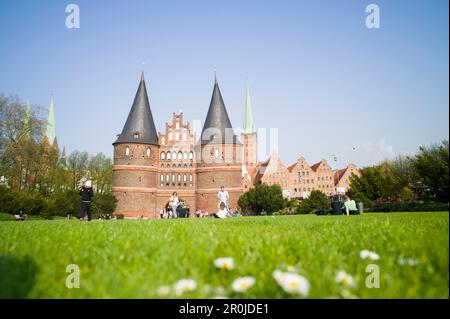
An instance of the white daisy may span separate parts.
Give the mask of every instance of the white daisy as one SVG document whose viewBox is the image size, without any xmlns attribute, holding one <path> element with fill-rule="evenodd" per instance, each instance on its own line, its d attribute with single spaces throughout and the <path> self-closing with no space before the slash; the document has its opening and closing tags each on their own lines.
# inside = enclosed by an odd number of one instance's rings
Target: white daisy
<svg viewBox="0 0 450 319">
<path fill-rule="evenodd" d="M 178 296 L 183 294 L 184 293 L 192 291 L 196 289 L 197 285 L 195 281 L 191 279 L 182 279 L 175 283 L 174 287 L 175 291 Z"/>
<path fill-rule="evenodd" d="M 335 282 L 339 284 L 343 284 L 350 287 L 353 287 L 355 283 L 353 277 L 344 271 L 339 271 L 336 276 L 335 278 Z"/>
<path fill-rule="evenodd" d="M 309 292 L 310 286 L 309 282 L 307 278 L 298 274 L 290 272 L 283 272 L 279 270 L 275 270 L 273 273 L 273 277 L 277 282 L 287 293 L 294 294 L 298 294 L 306 297 Z"/>
<path fill-rule="evenodd" d="M 363 250 L 361 251 L 360 252 L 360 258 L 363 259 L 378 260 L 380 258 L 378 254 L 374 252 L 367 250 Z"/>
<path fill-rule="evenodd" d="M 246 276 L 248 277 L 240 277 L 233 281 L 232 286 L 233 291 L 240 293 L 244 292 L 250 288 L 254 285 L 255 281 L 254 277 Z"/>
<path fill-rule="evenodd" d="M 224 257 L 226 258 L 219 258 L 214 261 L 214 265 L 218 268 L 221 269 L 232 270 L 234 267 L 234 262 L 233 258 L 229 257 Z"/>
<path fill-rule="evenodd" d="M 158 287 L 157 292 L 159 296 L 163 297 L 167 296 L 170 292 L 170 287 L 165 285 L 163 286 Z"/>
</svg>

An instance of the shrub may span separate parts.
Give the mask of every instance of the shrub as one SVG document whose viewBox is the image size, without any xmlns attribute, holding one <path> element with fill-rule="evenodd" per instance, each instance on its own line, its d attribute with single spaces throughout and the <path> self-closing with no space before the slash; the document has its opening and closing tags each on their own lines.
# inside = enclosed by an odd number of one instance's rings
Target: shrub
<svg viewBox="0 0 450 319">
<path fill-rule="evenodd" d="M 429 202 L 385 202 L 383 203 L 379 203 L 374 205 L 369 211 L 372 212 L 423 212 L 444 211 L 449 211 L 449 203 Z"/>
<path fill-rule="evenodd" d="M 5 213 L 0 213 L 0 221 L 14 221 L 15 219 L 15 217 L 13 215 Z"/>
<path fill-rule="evenodd" d="M 244 214 L 255 215 L 260 215 L 263 209 L 268 213 L 266 214 L 271 214 L 276 211 L 280 210 L 286 207 L 287 201 L 283 196 L 281 187 L 278 185 L 273 185 L 259 184 L 240 196 L 238 203 L 244 213 Z"/>
<path fill-rule="evenodd" d="M 318 190 L 313 190 L 315 191 L 312 191 L 309 197 L 301 202 L 296 209 L 297 214 L 298 213 L 304 213 L 302 214 L 310 213 L 321 210 L 329 210 L 330 208 L 330 203 L 328 197 L 322 192 Z"/>
<path fill-rule="evenodd" d="M 93 214 L 97 215 L 102 214 L 112 214 L 115 210 L 117 204 L 117 200 L 113 194 L 111 193 L 105 193 L 103 194 L 95 194 L 93 198 L 92 207 Z"/>
</svg>

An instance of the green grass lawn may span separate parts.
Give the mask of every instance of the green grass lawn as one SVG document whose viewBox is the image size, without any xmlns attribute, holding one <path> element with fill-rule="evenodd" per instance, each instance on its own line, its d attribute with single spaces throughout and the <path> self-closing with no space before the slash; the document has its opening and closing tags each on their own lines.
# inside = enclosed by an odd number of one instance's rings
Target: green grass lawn
<svg viewBox="0 0 450 319">
<path fill-rule="evenodd" d="M 307 278 L 310 284 L 309 298 L 449 298 L 449 213 L 438 213 L 415 213 L 365 214 L 361 216 L 317 216 L 313 215 L 262 217 L 240 217 L 224 220 L 206 219 L 94 221 L 89 223 L 76 221 L 46 221 L 0 222 L 0 297 L 43 298 L 159 298 L 158 286 L 171 285 L 183 278 L 191 278 L 198 284 L 195 290 L 180 297 L 209 298 L 219 295 L 232 298 L 298 298 L 302 296 L 286 294 L 272 276 L 273 271 L 289 265 L 298 269 L 298 273 Z M 80 289 L 66 289 L 67 264 L 77 264 L 80 269 Z M 380 270 L 380 288 L 366 288 L 366 266 L 372 263 L 378 265 Z M 233 280 L 242 276 L 254 276 L 256 284 L 243 293 L 232 293 L 231 286 Z M 213 261 L 220 257 L 232 257 L 235 265 L 233 270 L 216 269 Z M 353 287 L 335 281 L 335 276 L 342 269 L 355 278 Z M 375 261 L 360 258 L 360 251 L 365 249 L 375 252 L 381 257 Z M 179 297 L 171 290 L 165 298 Z"/>
</svg>

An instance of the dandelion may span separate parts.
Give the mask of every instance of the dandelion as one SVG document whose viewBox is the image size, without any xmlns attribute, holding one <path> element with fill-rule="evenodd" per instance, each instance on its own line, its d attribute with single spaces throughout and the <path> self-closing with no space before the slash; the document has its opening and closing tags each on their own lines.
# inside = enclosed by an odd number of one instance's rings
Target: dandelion
<svg viewBox="0 0 450 319">
<path fill-rule="evenodd" d="M 343 284 L 350 287 L 353 287 L 355 283 L 353 277 L 344 271 L 339 271 L 336 276 L 335 278 L 335 282 L 339 284 Z"/>
<path fill-rule="evenodd" d="M 240 293 L 244 292 L 250 288 L 254 285 L 255 281 L 254 277 L 246 276 L 248 277 L 240 277 L 233 281 L 232 286 L 233 291 L 236 292 Z"/>
<path fill-rule="evenodd" d="M 298 294 L 306 297 L 309 292 L 310 286 L 309 282 L 307 278 L 298 274 L 290 272 L 283 272 L 279 270 L 275 270 L 273 273 L 273 277 L 282 288 L 286 292 L 292 294 Z"/>
<path fill-rule="evenodd" d="M 191 279 L 182 279 L 175 283 L 174 287 L 175 291 L 178 296 L 183 294 L 184 293 L 192 291 L 196 289 L 197 285 L 195 281 Z"/>
<path fill-rule="evenodd" d="M 233 258 L 229 257 L 225 257 L 227 258 L 219 258 L 214 261 L 214 265 L 218 268 L 221 269 L 232 270 L 234 267 L 234 262 Z"/>
<path fill-rule="evenodd" d="M 163 297 L 167 296 L 170 292 L 170 287 L 165 285 L 163 286 L 158 287 L 157 292 L 159 296 Z"/>
<path fill-rule="evenodd" d="M 363 259 L 377 260 L 379 259 L 379 255 L 377 253 L 367 250 L 363 250 L 361 251 L 360 252 L 360 258 Z"/>
</svg>

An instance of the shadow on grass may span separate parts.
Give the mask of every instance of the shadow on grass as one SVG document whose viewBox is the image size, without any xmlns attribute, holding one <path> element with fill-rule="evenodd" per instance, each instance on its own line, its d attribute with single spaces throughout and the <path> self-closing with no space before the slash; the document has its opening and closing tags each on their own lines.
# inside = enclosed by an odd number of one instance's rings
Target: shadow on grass
<svg viewBox="0 0 450 319">
<path fill-rule="evenodd" d="M 36 276 L 38 272 L 38 269 L 36 264 L 31 257 L 27 256 L 21 259 L 10 256 L 0 255 L 0 298 L 27 298 L 29 294 L 36 282 Z"/>
</svg>

